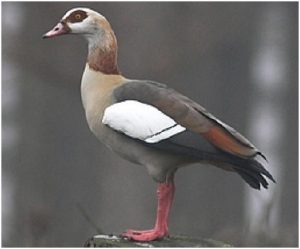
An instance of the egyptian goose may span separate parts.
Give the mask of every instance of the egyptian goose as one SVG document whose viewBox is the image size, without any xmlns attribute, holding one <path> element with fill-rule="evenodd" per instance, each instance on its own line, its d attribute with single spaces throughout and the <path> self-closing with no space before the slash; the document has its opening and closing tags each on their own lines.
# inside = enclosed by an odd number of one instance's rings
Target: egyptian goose
<svg viewBox="0 0 300 249">
<path fill-rule="evenodd" d="M 236 172 L 253 188 L 260 189 L 261 185 L 265 188 L 269 186 L 266 177 L 275 182 L 272 176 L 255 157 L 259 155 L 265 159 L 264 155 L 250 142 L 243 136 L 232 128 L 215 117 L 194 101 L 170 88 L 165 85 L 147 80 L 136 80 L 128 79 L 121 75 L 117 62 L 117 43 L 115 35 L 109 23 L 104 16 L 88 8 L 74 8 L 67 12 L 56 26 L 42 37 L 49 38 L 66 34 L 80 34 L 88 40 L 88 56 L 81 82 L 81 96 L 89 128 L 100 141 L 124 158 L 132 162 L 145 166 L 149 174 L 158 184 L 157 196 L 158 200 L 157 216 L 155 225 L 153 229 L 144 231 L 128 230 L 121 235 L 136 241 L 149 241 L 163 238 L 168 235 L 168 218 L 175 192 L 174 175 L 178 168 L 197 162 L 207 163 L 229 171 Z"/>
</svg>

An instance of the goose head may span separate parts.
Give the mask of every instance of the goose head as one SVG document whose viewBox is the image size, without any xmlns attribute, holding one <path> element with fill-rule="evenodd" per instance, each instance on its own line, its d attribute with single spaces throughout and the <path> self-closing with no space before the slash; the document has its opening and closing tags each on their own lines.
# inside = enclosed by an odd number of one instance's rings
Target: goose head
<svg viewBox="0 0 300 249">
<path fill-rule="evenodd" d="M 43 38 L 51 38 L 67 34 L 81 35 L 87 39 L 89 48 L 87 62 L 90 68 L 96 71 L 100 71 L 107 74 L 118 74 L 119 72 L 117 62 L 117 41 L 113 31 L 109 23 L 106 18 L 97 12 L 87 8 L 75 8 L 68 11 L 62 18 L 54 28 L 43 35 Z"/>
<path fill-rule="evenodd" d="M 104 35 L 107 31 L 111 31 L 111 27 L 106 18 L 97 12 L 92 10 L 88 8 L 74 8 L 66 12 L 66 13 L 54 28 L 49 31 L 43 35 L 43 38 L 50 38 L 67 34 L 77 34 L 82 35 L 89 40 L 95 37 L 95 36 L 99 36 Z"/>
</svg>

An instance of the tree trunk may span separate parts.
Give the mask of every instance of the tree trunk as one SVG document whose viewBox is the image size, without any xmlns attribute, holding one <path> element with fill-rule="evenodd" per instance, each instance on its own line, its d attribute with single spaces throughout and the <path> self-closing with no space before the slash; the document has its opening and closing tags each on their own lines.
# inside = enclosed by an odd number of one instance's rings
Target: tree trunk
<svg viewBox="0 0 300 249">
<path fill-rule="evenodd" d="M 85 242 L 84 247 L 230 247 L 230 245 L 223 242 L 210 239 L 193 238 L 184 236 L 173 236 L 159 241 L 143 242 L 136 242 L 125 239 L 112 235 L 96 235 Z"/>
</svg>

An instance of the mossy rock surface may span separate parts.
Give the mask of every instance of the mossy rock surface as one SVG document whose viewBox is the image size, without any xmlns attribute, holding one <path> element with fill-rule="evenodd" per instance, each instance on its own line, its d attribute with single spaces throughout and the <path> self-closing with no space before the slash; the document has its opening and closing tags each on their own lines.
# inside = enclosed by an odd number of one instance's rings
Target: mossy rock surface
<svg viewBox="0 0 300 249">
<path fill-rule="evenodd" d="M 87 241 L 84 245 L 86 247 L 231 247 L 231 245 L 223 242 L 210 239 L 193 238 L 185 236 L 173 236 L 166 238 L 162 240 L 149 242 L 137 242 L 129 240 L 113 235 L 95 235 Z"/>
</svg>

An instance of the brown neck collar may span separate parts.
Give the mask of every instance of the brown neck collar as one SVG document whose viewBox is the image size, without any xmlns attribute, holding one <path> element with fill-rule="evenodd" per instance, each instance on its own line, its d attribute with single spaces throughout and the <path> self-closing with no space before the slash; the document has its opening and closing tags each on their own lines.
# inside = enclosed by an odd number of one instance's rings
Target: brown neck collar
<svg viewBox="0 0 300 249">
<path fill-rule="evenodd" d="M 104 32 L 106 33 L 96 36 L 90 37 L 89 42 L 89 49 L 87 61 L 88 64 L 91 69 L 101 72 L 105 74 L 121 74 L 118 68 L 117 59 L 117 43 L 116 38 L 112 30 Z"/>
</svg>

